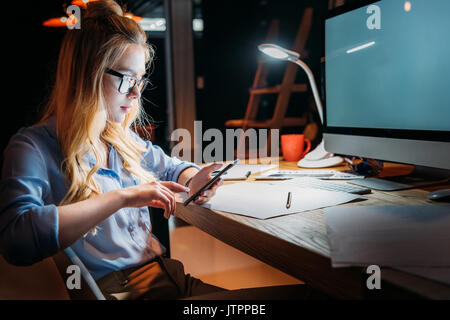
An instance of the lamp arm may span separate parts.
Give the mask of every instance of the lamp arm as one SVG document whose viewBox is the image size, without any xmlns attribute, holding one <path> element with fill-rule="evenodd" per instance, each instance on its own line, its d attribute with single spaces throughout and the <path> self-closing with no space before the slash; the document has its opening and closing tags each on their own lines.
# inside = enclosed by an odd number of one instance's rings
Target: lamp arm
<svg viewBox="0 0 450 320">
<path fill-rule="evenodd" d="M 314 77 L 314 76 L 311 70 L 304 62 L 299 59 L 288 58 L 288 61 L 290 61 L 300 66 L 306 73 L 308 77 L 315 101 L 317 110 L 319 114 L 322 125 L 324 121 L 323 116 L 323 108 L 318 91 Z"/>
<path fill-rule="evenodd" d="M 304 62 L 297 58 L 290 57 L 286 60 L 293 62 L 302 68 L 306 73 L 308 77 L 315 101 L 317 110 L 319 114 L 322 125 L 324 123 L 323 114 L 323 108 L 314 77 L 314 76 L 311 70 Z M 303 161 L 315 161 L 328 158 L 333 157 L 332 153 L 325 150 L 324 145 L 324 141 L 323 138 L 317 147 L 306 155 L 305 156 Z M 302 161 L 301 159 L 298 164 L 299 166 L 305 166 L 305 164 L 300 165 Z"/>
</svg>

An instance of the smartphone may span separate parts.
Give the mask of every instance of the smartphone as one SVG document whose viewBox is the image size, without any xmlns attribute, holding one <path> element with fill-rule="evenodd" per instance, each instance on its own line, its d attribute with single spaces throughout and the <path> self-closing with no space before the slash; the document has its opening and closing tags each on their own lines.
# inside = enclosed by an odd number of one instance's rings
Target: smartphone
<svg viewBox="0 0 450 320">
<path fill-rule="evenodd" d="M 186 206 L 193 200 L 197 197 L 204 191 L 206 190 L 212 185 L 224 174 L 230 169 L 237 164 L 240 160 L 241 159 L 236 159 L 231 163 L 221 170 L 210 180 L 194 194 L 186 200 L 184 201 L 183 205 Z"/>
</svg>

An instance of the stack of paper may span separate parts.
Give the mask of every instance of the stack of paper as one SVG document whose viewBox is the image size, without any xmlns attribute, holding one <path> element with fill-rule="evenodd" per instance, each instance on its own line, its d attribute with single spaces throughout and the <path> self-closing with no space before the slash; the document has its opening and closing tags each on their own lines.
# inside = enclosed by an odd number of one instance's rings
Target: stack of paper
<svg viewBox="0 0 450 320">
<path fill-rule="evenodd" d="M 216 210 L 249 216 L 261 219 L 266 219 L 271 217 L 311 210 L 340 204 L 351 201 L 361 196 L 347 193 L 327 191 L 317 189 L 296 187 L 288 184 L 282 185 L 273 185 L 262 183 L 241 182 L 233 184 L 219 187 L 216 191 L 216 195 L 207 203 L 202 206 Z M 291 203 L 288 209 L 286 206 L 289 191 L 292 193 Z"/>
<path fill-rule="evenodd" d="M 361 206 L 326 208 L 324 211 L 330 248 L 330 253 L 333 266 L 338 267 L 353 265 L 364 266 L 370 265 L 389 266 L 444 282 L 450 283 L 450 205 L 427 205 L 425 206 Z"/>
</svg>

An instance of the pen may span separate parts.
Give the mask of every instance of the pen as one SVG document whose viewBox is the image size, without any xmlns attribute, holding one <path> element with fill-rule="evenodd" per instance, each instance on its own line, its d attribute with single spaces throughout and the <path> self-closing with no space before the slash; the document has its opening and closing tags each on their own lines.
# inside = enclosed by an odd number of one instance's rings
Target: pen
<svg viewBox="0 0 450 320">
<path fill-rule="evenodd" d="M 251 173 L 251 171 L 248 171 L 245 175 L 246 178 L 248 178 Z"/>
<path fill-rule="evenodd" d="M 287 208 L 289 209 L 291 205 L 292 195 L 292 193 L 290 192 L 288 192 L 288 196 L 287 200 L 286 207 Z"/>
</svg>

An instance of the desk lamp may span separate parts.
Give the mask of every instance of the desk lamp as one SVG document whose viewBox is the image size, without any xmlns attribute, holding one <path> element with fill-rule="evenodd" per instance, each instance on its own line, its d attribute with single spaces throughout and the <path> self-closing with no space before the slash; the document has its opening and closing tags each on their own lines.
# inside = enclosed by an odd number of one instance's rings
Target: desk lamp
<svg viewBox="0 0 450 320">
<path fill-rule="evenodd" d="M 309 67 L 304 62 L 299 59 L 300 55 L 299 53 L 286 49 L 274 44 L 262 44 L 258 46 L 259 50 L 271 57 L 282 60 L 286 60 L 294 63 L 301 67 L 306 72 L 312 89 L 315 102 L 320 118 L 322 125 L 323 123 L 323 107 L 318 92 L 313 74 Z M 333 166 L 342 162 L 343 158 L 326 151 L 324 147 L 324 141 L 323 138 L 319 145 L 314 150 L 310 152 L 302 159 L 298 163 L 298 167 L 311 168 L 316 168 Z"/>
</svg>

